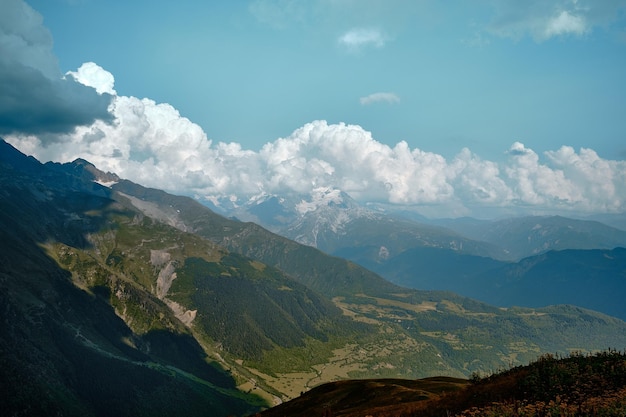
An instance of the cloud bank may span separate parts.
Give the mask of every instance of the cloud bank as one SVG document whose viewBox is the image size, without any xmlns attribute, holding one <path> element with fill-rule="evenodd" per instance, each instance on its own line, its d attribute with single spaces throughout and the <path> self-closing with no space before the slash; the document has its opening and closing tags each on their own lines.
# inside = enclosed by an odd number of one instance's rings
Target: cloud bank
<svg viewBox="0 0 626 417">
<path fill-rule="evenodd" d="M 94 90 L 74 81 L 73 77 L 65 77 L 60 73 L 56 59 L 52 52 L 52 38 L 49 32 L 42 24 L 43 18 L 25 3 L 20 0 L 4 0 L 0 17 L 0 134 L 7 134 L 13 132 L 24 132 L 36 134 L 69 132 L 79 125 L 90 125 L 97 119 L 111 121 L 112 117 L 107 110 L 112 98 L 109 94 L 99 94 Z"/>
<path fill-rule="evenodd" d="M 532 212 L 623 212 L 626 208 L 626 161 L 603 160 L 591 149 L 576 150 L 567 146 L 539 155 L 519 142 L 514 142 L 508 150 L 505 162 L 483 160 L 468 149 L 462 149 L 451 161 L 433 152 L 412 148 L 404 141 L 391 147 L 374 139 L 371 133 L 356 125 L 330 124 L 321 120 L 305 124 L 287 137 L 265 144 L 259 152 L 246 150 L 236 143 L 212 143 L 200 127 L 181 115 L 172 106 L 134 97 L 115 95 L 110 109 L 115 118 L 114 124 L 98 120 L 88 126 L 79 127 L 73 132 L 58 134 L 55 141 L 44 141 L 39 136 L 27 133 L 9 136 L 7 140 L 22 150 L 43 160 L 70 161 L 81 156 L 99 167 L 145 185 L 211 200 L 225 199 L 240 204 L 259 195 L 276 194 L 309 194 L 322 187 L 343 190 L 360 202 L 379 202 L 433 209 L 440 216 L 475 215 L 492 208 Z M 90 62 L 71 74 L 80 82 L 97 90 L 115 94 L 112 75 Z"/>
</svg>

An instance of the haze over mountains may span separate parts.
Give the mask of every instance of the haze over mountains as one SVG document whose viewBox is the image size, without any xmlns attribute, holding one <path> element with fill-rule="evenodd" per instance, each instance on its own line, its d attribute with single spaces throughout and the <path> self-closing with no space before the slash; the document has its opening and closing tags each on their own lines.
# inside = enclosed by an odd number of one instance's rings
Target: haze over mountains
<svg viewBox="0 0 626 417">
<path fill-rule="evenodd" d="M 431 290 L 448 290 L 500 306 L 519 306 L 536 307 L 554 304 L 576 304 L 626 319 L 626 310 L 620 296 L 626 288 L 623 247 L 626 247 L 626 231 L 596 221 L 552 216 L 529 216 L 487 221 L 469 218 L 447 219 L 430 219 L 390 208 L 373 205 L 362 207 L 347 195 L 336 190 L 320 189 L 308 196 L 254 200 L 245 205 L 224 213 L 259 223 L 278 233 L 331 254 L 349 259 L 377 273 L 395 283 L 412 288 Z M 625 215 L 607 217 L 617 224 Z M 589 285 L 597 286 L 598 291 L 588 292 Z"/>
<path fill-rule="evenodd" d="M 626 322 L 576 305 L 502 309 L 448 292 L 415 290 L 399 287 L 356 264 L 270 232 L 258 225 L 221 217 L 189 197 L 179 197 L 142 186 L 101 171 L 83 159 L 69 164 L 41 163 L 0 142 L 2 263 L 3 327 L 1 338 L 3 391 L 12 399 L 2 405 L 8 412 L 63 413 L 70 415 L 133 415 L 140 411 L 163 416 L 174 410 L 197 416 L 209 407 L 219 415 L 250 413 L 297 395 L 325 381 L 349 378 L 388 377 L 412 378 L 444 375 L 460 377 L 532 360 L 543 352 L 566 352 L 572 349 L 595 350 L 626 344 Z M 364 246 L 352 246 L 367 259 L 368 248 L 378 237 L 376 222 L 386 231 L 390 258 L 414 249 L 438 247 L 455 254 L 493 250 L 493 245 L 474 241 L 449 230 L 390 218 L 337 201 L 324 207 L 360 212 L 359 218 L 373 233 L 342 237 L 341 250 L 363 240 Z M 621 259 L 621 250 L 601 252 L 602 259 Z M 349 231 L 350 220 L 343 219 L 336 231 Z M 168 402 L 167 398 L 184 398 L 184 404 Z M 325 233 L 324 244 L 332 244 L 332 234 Z M 385 259 L 379 248 L 374 263 Z M 418 270 L 413 276 L 427 276 L 426 271 Z"/>
</svg>

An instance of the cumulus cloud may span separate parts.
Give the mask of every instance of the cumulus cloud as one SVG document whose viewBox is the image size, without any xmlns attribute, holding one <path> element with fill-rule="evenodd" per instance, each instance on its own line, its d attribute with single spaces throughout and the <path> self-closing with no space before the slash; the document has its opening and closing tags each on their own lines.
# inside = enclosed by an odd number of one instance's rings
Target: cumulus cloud
<svg viewBox="0 0 626 417">
<path fill-rule="evenodd" d="M 388 92 L 380 92 L 374 93 L 360 98 L 360 103 L 363 105 L 367 105 L 379 102 L 391 103 L 391 104 L 400 102 L 400 98 L 396 94 Z"/>
<path fill-rule="evenodd" d="M 117 92 L 114 89 L 114 78 L 112 74 L 107 71 L 105 71 L 98 65 L 92 62 L 88 62 L 83 64 L 77 71 L 69 71 L 65 74 L 72 77 L 82 84 L 94 88 L 98 94 L 106 93 L 114 96 Z"/>
<path fill-rule="evenodd" d="M 578 185 L 564 175 L 562 170 L 555 169 L 540 163 L 539 156 L 532 150 L 527 148 L 522 144 L 516 141 L 511 148 L 510 154 L 512 157 L 510 163 L 505 169 L 506 174 L 516 202 L 525 205 L 557 207 L 564 206 L 576 206 L 582 203 L 581 191 Z"/>
<path fill-rule="evenodd" d="M 69 132 L 79 125 L 91 125 L 96 119 L 109 120 L 113 119 L 107 110 L 112 97 L 107 94 L 99 94 L 94 90 L 63 76 L 60 72 L 57 61 L 52 52 L 52 38 L 49 32 L 43 25 L 43 17 L 21 0 L 4 0 L 0 20 L 0 135 L 15 132 L 42 134 L 47 133 Z"/>
<path fill-rule="evenodd" d="M 599 157 L 593 149 L 582 148 L 578 154 L 572 147 L 564 146 L 556 151 L 546 152 L 546 155 L 555 166 L 562 171 L 564 176 L 576 185 L 581 195 L 580 200 L 588 210 L 596 210 L 610 212 L 619 212 L 624 210 L 624 197 L 626 193 L 626 162 L 605 160 Z"/>
<path fill-rule="evenodd" d="M 338 43 L 352 51 L 356 51 L 368 46 L 371 46 L 379 48 L 384 46 L 386 42 L 386 37 L 379 29 L 365 28 L 357 28 L 347 31 L 338 38 Z"/>
<path fill-rule="evenodd" d="M 587 34 L 596 27 L 606 27 L 619 18 L 626 6 L 622 0 L 610 0 L 599 2 L 587 0 L 553 0 L 549 1 L 537 0 L 532 0 L 521 2 L 513 0 L 493 2 L 495 12 L 489 28 L 490 33 L 500 36 L 520 38 L 528 34 L 537 41 L 544 41 L 554 37 L 565 36 L 581 36 Z"/>
<path fill-rule="evenodd" d="M 510 202 L 514 200 L 514 195 L 513 191 L 502 176 L 502 169 L 497 163 L 490 161 L 484 161 L 478 156 L 474 154 L 468 149 L 464 148 L 451 162 L 448 167 L 448 174 L 455 190 L 455 195 L 460 201 L 470 205 L 480 205 L 502 207 L 509 205 Z"/>
<path fill-rule="evenodd" d="M 145 185 L 214 201 L 229 201 L 240 204 L 263 195 L 309 195 L 321 189 L 342 190 L 360 202 L 378 202 L 419 207 L 425 212 L 441 216 L 482 214 L 487 209 L 497 208 L 530 212 L 570 211 L 581 212 L 623 212 L 626 208 L 626 162 L 603 160 L 591 149 L 576 150 L 566 146 L 541 156 L 520 142 L 512 143 L 505 162 L 486 161 L 466 148 L 450 161 L 439 154 L 412 148 L 404 141 L 391 146 L 381 143 L 360 126 L 313 121 L 297 129 L 290 135 L 268 143 L 258 152 L 243 149 L 238 143 L 212 143 L 200 127 L 181 115 L 172 106 L 147 99 L 115 95 L 111 107 L 115 123 L 96 122 L 57 136 L 57 140 L 45 142 L 37 135 L 11 135 L 7 139 L 18 148 L 43 160 L 68 161 L 81 157 L 95 163 L 98 167 Z M 113 75 L 91 62 L 76 71 L 77 80 L 114 93 Z"/>
</svg>

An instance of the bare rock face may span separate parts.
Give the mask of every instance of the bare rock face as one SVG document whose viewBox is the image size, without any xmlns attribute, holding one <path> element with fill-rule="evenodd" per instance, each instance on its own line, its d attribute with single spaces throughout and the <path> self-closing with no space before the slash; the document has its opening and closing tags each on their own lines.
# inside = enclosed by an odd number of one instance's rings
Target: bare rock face
<svg viewBox="0 0 626 417">
<path fill-rule="evenodd" d="M 159 299 L 163 299 L 167 294 L 173 282 L 176 278 L 175 268 L 171 260 L 171 256 L 168 252 L 161 250 L 151 250 L 151 257 L 150 259 L 153 266 L 159 271 L 156 284 L 156 294 Z"/>
<path fill-rule="evenodd" d="M 194 319 L 196 318 L 197 310 L 187 310 L 182 306 L 174 301 L 164 298 L 164 301 L 167 305 L 173 312 L 176 318 L 180 320 L 185 326 L 190 327 Z"/>
<path fill-rule="evenodd" d="M 163 300 L 166 304 L 174 313 L 176 317 L 184 324 L 189 327 L 195 318 L 198 310 L 187 310 L 181 305 L 166 297 L 173 282 L 177 277 L 174 263 L 171 259 L 171 254 L 163 250 L 150 250 L 150 262 L 159 271 L 156 286 L 156 294 L 159 299 Z"/>
</svg>

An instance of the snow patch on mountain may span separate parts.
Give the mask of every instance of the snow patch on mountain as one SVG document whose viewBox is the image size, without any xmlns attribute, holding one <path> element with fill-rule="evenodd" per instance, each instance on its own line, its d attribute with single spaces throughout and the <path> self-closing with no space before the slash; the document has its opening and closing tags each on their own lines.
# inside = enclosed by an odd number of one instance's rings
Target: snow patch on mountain
<svg viewBox="0 0 626 417">
<path fill-rule="evenodd" d="M 119 182 L 120 181 L 108 181 L 94 180 L 94 182 L 105 187 L 111 188 L 111 187 Z"/>
<path fill-rule="evenodd" d="M 319 187 L 311 191 L 310 197 L 310 201 L 302 200 L 296 205 L 296 209 L 300 215 L 304 215 L 309 212 L 314 211 L 319 207 L 324 206 L 328 206 L 332 204 L 340 205 L 344 202 L 341 190 L 325 187 Z"/>
</svg>

